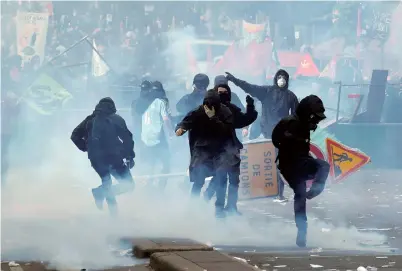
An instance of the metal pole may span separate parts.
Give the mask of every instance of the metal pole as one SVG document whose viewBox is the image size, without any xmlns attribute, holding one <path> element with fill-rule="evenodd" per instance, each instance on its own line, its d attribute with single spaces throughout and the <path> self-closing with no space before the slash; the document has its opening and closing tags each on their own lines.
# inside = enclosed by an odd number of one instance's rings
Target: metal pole
<svg viewBox="0 0 402 271">
<path fill-rule="evenodd" d="M 109 67 L 110 71 L 111 71 L 116 74 L 116 73 L 111 66 L 110 66 L 106 60 L 93 45 L 88 39 L 85 39 L 85 40 L 97 54 L 105 64 Z"/>
<path fill-rule="evenodd" d="M 47 62 L 44 66 L 48 65 L 49 64 L 58 58 L 74 48 L 78 45 L 83 41 L 87 39 L 88 35 L 85 36 L 81 39 L 65 50 L 59 54 L 55 56 Z"/>
<path fill-rule="evenodd" d="M 337 107 L 336 118 L 336 122 L 338 122 L 339 118 L 340 104 L 341 98 L 342 82 L 340 81 L 339 80 L 338 96 Z"/>
</svg>

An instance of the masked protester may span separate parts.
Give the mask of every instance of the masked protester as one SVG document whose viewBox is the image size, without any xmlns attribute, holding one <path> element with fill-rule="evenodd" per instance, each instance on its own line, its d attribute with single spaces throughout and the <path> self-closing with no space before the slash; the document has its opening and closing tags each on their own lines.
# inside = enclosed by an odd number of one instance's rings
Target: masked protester
<svg viewBox="0 0 402 271">
<path fill-rule="evenodd" d="M 138 143 L 140 142 L 142 125 L 142 116 L 145 111 L 149 105 L 150 95 L 152 85 L 150 81 L 145 80 L 141 83 L 140 88 L 141 86 L 140 94 L 138 98 L 139 99 L 134 100 L 131 105 L 131 112 L 133 123 L 133 127 L 135 131 L 134 136 L 134 141 Z M 142 145 L 141 144 L 140 149 L 142 149 Z"/>
<path fill-rule="evenodd" d="M 78 149 L 87 153 L 92 166 L 101 178 L 102 184 L 98 187 L 91 190 L 97 207 L 102 210 L 104 199 L 108 204 L 110 213 L 114 216 L 117 212 L 117 207 L 116 196 L 134 189 L 134 182 L 129 169 L 134 166 L 134 142 L 132 138 L 132 133 L 129 131 L 123 118 L 116 114 L 116 108 L 114 102 L 111 98 L 107 97 L 100 100 L 96 106 L 94 112 L 83 120 L 72 132 L 71 139 Z M 112 186 L 112 180 L 111 175 L 119 181 L 118 185 Z"/>
<path fill-rule="evenodd" d="M 320 194 L 324 189 L 326 180 L 329 173 L 329 164 L 325 161 L 313 158 L 309 155 L 310 145 L 310 131 L 314 131 L 317 127 L 319 122 L 326 119 L 324 105 L 320 98 L 314 95 L 310 95 L 301 100 L 296 110 L 296 114 L 282 119 L 275 127 L 272 134 L 272 142 L 279 151 L 278 158 L 279 163 L 278 168 L 294 192 L 294 204 L 295 220 L 298 231 L 296 243 L 299 247 L 306 247 L 307 227 L 306 204 L 306 199 L 312 199 Z M 308 192 L 306 190 L 306 180 L 314 179 L 312 186 Z"/>
<path fill-rule="evenodd" d="M 176 135 L 181 136 L 189 130 L 189 143 L 191 156 L 189 170 L 190 176 L 190 180 L 193 184 L 191 192 L 193 197 L 199 197 L 202 188 L 205 182 L 205 178 L 211 176 L 215 173 L 217 185 L 216 215 L 220 217 L 224 212 L 225 197 L 224 184 L 226 183 L 227 173 L 231 163 L 230 158 L 227 154 L 227 147 L 232 145 L 233 136 L 232 138 L 233 126 L 233 115 L 228 107 L 222 104 L 218 93 L 214 90 L 209 90 L 206 94 L 202 104 L 192 111 L 188 113 L 180 123 L 176 126 Z"/>
<path fill-rule="evenodd" d="M 173 136 L 173 130 L 171 122 L 171 114 L 168 100 L 163 86 L 161 82 L 155 80 L 152 85 L 148 98 L 149 105 L 142 115 L 142 127 L 141 140 L 144 147 L 142 154 L 145 161 L 154 169 L 158 162 L 162 164 L 162 174 L 167 174 L 170 170 L 170 157 L 168 141 L 168 137 Z M 167 179 L 159 179 L 159 188 L 164 189 L 166 185 Z"/>
<path fill-rule="evenodd" d="M 274 81 L 272 86 L 262 86 L 254 85 L 236 78 L 231 74 L 227 72 L 227 79 L 242 89 L 247 93 L 261 101 L 262 107 L 262 112 L 260 121 L 262 134 L 267 139 L 271 137 L 272 131 L 276 124 L 284 117 L 294 114 L 298 103 L 297 97 L 293 92 L 288 89 L 289 83 L 289 74 L 284 70 L 278 70 L 274 77 Z M 284 201 L 287 199 L 283 196 L 284 190 L 284 183 L 279 176 L 278 178 L 279 190 L 279 201 Z"/>
<path fill-rule="evenodd" d="M 238 191 L 240 180 L 240 150 L 244 147 L 237 137 L 234 129 L 241 129 L 249 125 L 255 121 L 258 115 L 254 105 L 254 100 L 248 95 L 246 99 L 247 106 L 246 113 L 242 113 L 240 108 L 230 102 L 232 93 L 230 87 L 226 84 L 216 85 L 214 89 L 218 92 L 221 103 L 229 108 L 233 115 L 233 146 L 230 147 L 227 154 L 234 157 L 228 161 L 234 161 L 227 173 L 229 181 L 229 185 L 227 203 L 225 209 L 229 214 L 240 214 L 237 209 Z M 217 182 L 215 182 L 215 177 L 213 177 L 204 195 L 205 199 L 208 201 L 212 198 L 215 192 Z M 227 183 L 225 181 L 223 192 L 224 190 L 226 196 L 226 191 Z"/>
<path fill-rule="evenodd" d="M 230 103 L 234 104 L 235 105 L 239 108 L 240 108 L 241 112 L 243 112 L 246 110 L 243 104 L 237 94 L 233 92 L 231 92 L 231 98 Z M 217 89 L 215 88 L 219 85 L 228 85 L 228 80 L 225 75 L 219 75 L 215 77 L 214 82 L 214 88 Z M 244 127 L 244 129 L 242 130 L 236 130 L 236 132 L 237 136 L 241 138 L 246 136 L 248 133 L 248 128 L 250 127 Z"/>
<path fill-rule="evenodd" d="M 184 96 L 180 99 L 176 105 L 176 108 L 179 114 L 183 116 L 189 112 L 203 103 L 203 100 L 208 87 L 210 82 L 209 77 L 205 74 L 200 73 L 196 75 L 195 76 L 193 80 L 193 92 Z"/>
</svg>

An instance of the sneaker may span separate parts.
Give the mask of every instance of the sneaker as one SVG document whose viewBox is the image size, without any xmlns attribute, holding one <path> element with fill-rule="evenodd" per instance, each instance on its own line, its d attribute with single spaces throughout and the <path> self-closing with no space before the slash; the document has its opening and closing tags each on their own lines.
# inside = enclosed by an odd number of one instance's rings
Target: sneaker
<svg viewBox="0 0 402 271">
<path fill-rule="evenodd" d="M 240 216 L 243 214 L 237 210 L 237 208 L 224 207 L 226 208 L 224 209 L 227 214 L 227 215 L 232 216 Z"/>
<path fill-rule="evenodd" d="M 307 235 L 306 231 L 302 231 L 298 230 L 297 234 L 296 245 L 301 248 L 305 248 L 306 246 L 306 241 L 307 243 L 306 237 L 307 239 Z"/>
<path fill-rule="evenodd" d="M 96 207 L 100 210 L 104 209 L 103 208 L 103 204 L 104 200 L 105 199 L 104 194 L 102 189 L 98 187 L 99 188 L 96 188 L 92 189 L 92 194 L 95 201 Z"/>
<path fill-rule="evenodd" d="M 280 203 L 288 202 L 288 199 L 283 196 L 279 196 L 277 197 L 272 201 Z"/>
<path fill-rule="evenodd" d="M 222 219 L 226 217 L 226 213 L 224 209 L 220 208 L 216 208 L 215 213 L 215 217 L 218 219 Z"/>
</svg>

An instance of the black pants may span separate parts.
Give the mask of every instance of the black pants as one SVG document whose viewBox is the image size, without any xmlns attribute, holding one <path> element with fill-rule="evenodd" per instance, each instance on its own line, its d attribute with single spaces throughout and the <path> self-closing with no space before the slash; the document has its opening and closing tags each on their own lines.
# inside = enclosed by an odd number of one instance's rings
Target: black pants
<svg viewBox="0 0 402 271">
<path fill-rule="evenodd" d="M 110 207 L 116 205 L 116 196 L 134 189 L 134 183 L 129 167 L 124 164 L 123 159 L 115 159 L 111 160 L 107 159 L 91 159 L 92 166 L 101 178 L 102 184 L 97 188 L 102 190 L 107 202 Z M 112 186 L 112 175 L 119 183 L 118 185 Z"/>
<path fill-rule="evenodd" d="M 218 192 L 223 193 L 225 197 L 228 186 L 228 196 L 226 206 L 227 209 L 237 210 L 238 193 L 240 180 L 239 175 L 240 177 L 240 164 L 232 169 L 226 172 L 224 178 L 223 182 L 219 182 L 216 177 L 216 174 L 213 176 L 207 189 L 205 192 L 205 199 L 209 201 L 213 196 L 216 192 L 218 198 Z M 228 184 L 228 179 L 229 181 L 229 187 Z"/>
<path fill-rule="evenodd" d="M 194 183 L 193 184 L 191 192 L 191 196 L 194 197 L 199 197 L 202 189 L 205 183 L 205 179 L 213 174 L 212 166 L 213 165 L 208 163 L 205 163 L 201 164 L 195 165 L 189 169 L 190 177 L 190 182 Z"/>
<path fill-rule="evenodd" d="M 296 162 L 284 168 L 281 164 L 281 172 L 294 192 L 294 208 L 296 227 L 301 231 L 307 231 L 306 199 L 311 199 L 319 195 L 324 190 L 330 167 L 327 162 L 319 159 L 315 159 L 311 157 L 304 158 L 301 158 Z M 306 180 L 314 179 L 312 186 L 308 192 L 306 190 Z"/>
</svg>

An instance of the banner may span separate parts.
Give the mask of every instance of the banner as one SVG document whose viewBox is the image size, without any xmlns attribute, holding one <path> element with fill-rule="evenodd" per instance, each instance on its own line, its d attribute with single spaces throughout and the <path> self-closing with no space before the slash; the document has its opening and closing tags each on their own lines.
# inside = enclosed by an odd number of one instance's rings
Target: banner
<svg viewBox="0 0 402 271">
<path fill-rule="evenodd" d="M 104 75 L 109 71 L 109 67 L 108 66 L 101 58 L 95 50 L 93 50 L 92 59 L 92 75 L 95 77 L 99 77 Z M 93 40 L 93 46 L 99 53 L 95 40 Z"/>
<path fill-rule="evenodd" d="M 242 44 L 244 47 L 246 46 L 253 41 L 256 41 L 257 43 L 261 43 L 265 40 L 266 36 L 266 25 L 264 24 L 255 24 L 249 23 L 243 20 L 242 25 L 242 37 L 243 35 Z"/>
<path fill-rule="evenodd" d="M 16 20 L 17 32 L 17 47 L 18 53 L 22 58 L 24 63 L 30 62 L 32 58 L 33 59 L 40 59 L 40 63 L 42 63 L 45 56 L 45 51 L 46 39 L 48 28 L 48 23 L 49 15 L 46 13 L 37 13 L 17 12 Z"/>
<path fill-rule="evenodd" d="M 51 77 L 45 73 L 43 73 L 38 77 L 23 96 L 21 99 L 30 107 L 40 114 L 47 115 L 51 115 L 55 110 L 59 110 L 67 100 L 71 99 L 72 95 L 61 85 Z"/>
</svg>

